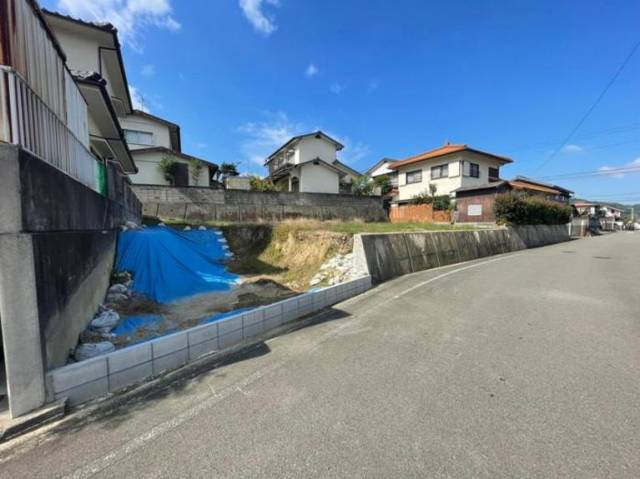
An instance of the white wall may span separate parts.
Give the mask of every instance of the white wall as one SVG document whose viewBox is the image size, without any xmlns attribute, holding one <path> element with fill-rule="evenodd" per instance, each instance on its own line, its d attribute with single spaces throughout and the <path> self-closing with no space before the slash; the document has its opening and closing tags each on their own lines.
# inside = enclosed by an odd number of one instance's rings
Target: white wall
<svg viewBox="0 0 640 479">
<path fill-rule="evenodd" d="M 334 144 L 322 138 L 308 137 L 300 140 L 300 141 L 296 147 L 295 163 L 304 163 L 319 158 L 330 164 L 337 159 L 337 151 Z"/>
<path fill-rule="evenodd" d="M 134 160 L 139 170 L 137 174 L 130 174 L 129 177 L 134 184 L 165 185 L 169 185 L 169 182 L 165 180 L 164 176 L 159 170 L 158 166 L 165 154 L 161 152 L 150 152 L 139 154 L 133 153 Z M 208 171 L 208 164 L 203 162 L 203 167 L 200 173 L 197 184 L 194 183 L 191 175 L 192 171 L 192 167 L 188 161 L 176 156 L 171 156 L 176 162 L 189 164 L 189 186 L 209 186 Z"/>
<path fill-rule="evenodd" d="M 153 146 L 159 146 L 171 149 L 170 131 L 168 126 L 148 118 L 136 115 L 130 115 L 121 120 L 121 127 L 125 129 L 148 132 L 153 134 Z M 147 145 L 139 145 L 131 143 L 128 143 L 131 150 L 146 148 L 150 147 Z"/>
<path fill-rule="evenodd" d="M 390 170 L 388 167 L 390 163 L 384 163 L 377 168 L 371 172 L 369 176 L 373 178 L 379 176 L 386 175 L 390 175 L 394 173 L 394 170 Z"/>
<path fill-rule="evenodd" d="M 312 163 L 307 163 L 300 166 L 300 192 L 312 192 L 338 194 L 339 192 L 339 174 L 336 172 L 322 165 L 315 165 Z"/>
<path fill-rule="evenodd" d="M 488 183 L 488 167 L 500 167 L 501 162 L 491 157 L 470 152 L 462 152 L 458 154 L 440 158 L 429 159 L 419 163 L 398 168 L 399 200 L 408 200 L 421 193 L 428 191 L 430 182 L 437 186 L 437 195 L 451 194 L 453 190 L 464 186 L 470 186 Z M 462 176 L 461 161 L 466 161 L 464 160 L 479 164 L 479 178 Z M 448 163 L 449 177 L 437 179 L 430 179 L 431 167 Z M 416 170 L 422 170 L 422 182 L 406 185 L 406 173 Z"/>
</svg>

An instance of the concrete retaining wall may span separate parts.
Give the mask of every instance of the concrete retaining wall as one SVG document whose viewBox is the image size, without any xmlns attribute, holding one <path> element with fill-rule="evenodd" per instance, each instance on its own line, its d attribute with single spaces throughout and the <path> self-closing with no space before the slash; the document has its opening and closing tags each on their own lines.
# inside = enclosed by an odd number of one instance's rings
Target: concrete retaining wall
<svg viewBox="0 0 640 479">
<path fill-rule="evenodd" d="M 381 282 L 405 274 L 493 255 L 556 243 L 570 240 L 569 231 L 567 225 L 536 225 L 473 231 L 447 231 L 415 233 L 367 234 L 357 235 L 354 239 L 354 261 L 361 272 L 371 275 L 374 282 Z"/>
<path fill-rule="evenodd" d="M 16 146 L 0 143 L 0 266 L 0 320 L 11 417 L 18 417 L 43 405 L 45 400 L 45 372 L 65 363 L 70 350 L 76 344 L 78 335 L 92 318 L 106 291 L 113 262 L 116 229 L 128 220 L 140 222 L 142 218 L 140 202 L 131 190 L 129 180 L 112 165 L 107 167 L 108 193 L 104 196 L 92 190 L 41 159 Z"/>
<path fill-rule="evenodd" d="M 387 221 L 387 215 L 380 196 L 361 196 L 309 193 L 268 193 L 193 187 L 177 187 L 146 185 L 134 185 L 134 191 L 143 204 L 143 213 L 147 216 L 191 222 L 202 221 L 230 221 L 235 222 L 278 221 L 289 219 L 302 218 L 322 220 L 349 220 L 360 219 L 366 221 Z"/>
<path fill-rule="evenodd" d="M 244 342 L 251 343 L 286 324 L 311 313 L 316 312 L 368 290 L 371 286 L 371 278 L 367 276 L 341 284 L 311 292 L 283 301 L 238 314 L 213 323 L 199 326 L 133 346 L 102 356 L 56 369 L 47 374 L 47 395 L 49 402 L 67 397 L 70 404 L 75 405 L 116 391 L 161 373 L 181 366 L 204 356 L 218 352 Z"/>
</svg>

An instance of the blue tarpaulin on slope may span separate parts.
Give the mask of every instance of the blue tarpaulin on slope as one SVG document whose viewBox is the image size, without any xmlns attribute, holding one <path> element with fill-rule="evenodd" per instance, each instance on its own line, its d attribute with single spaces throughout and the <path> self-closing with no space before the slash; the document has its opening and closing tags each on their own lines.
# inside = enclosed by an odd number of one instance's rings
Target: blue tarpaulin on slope
<svg viewBox="0 0 640 479">
<path fill-rule="evenodd" d="M 116 267 L 116 271 L 128 271 L 133 273 L 133 284 L 131 289 L 161 303 L 167 303 L 186 297 L 201 293 L 230 290 L 239 277 L 228 272 L 222 262 L 229 254 L 223 236 L 217 230 L 202 230 L 178 231 L 168 227 L 149 227 L 141 230 L 131 230 L 120 233 L 118 240 Z"/>
</svg>

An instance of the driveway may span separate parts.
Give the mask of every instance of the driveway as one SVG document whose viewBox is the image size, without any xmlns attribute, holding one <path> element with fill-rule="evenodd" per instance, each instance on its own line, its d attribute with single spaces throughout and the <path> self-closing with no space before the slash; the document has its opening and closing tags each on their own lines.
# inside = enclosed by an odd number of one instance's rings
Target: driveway
<svg viewBox="0 0 640 479">
<path fill-rule="evenodd" d="M 103 416 L 0 446 L 0 477 L 28 477 L 308 477 L 513 477 L 640 478 L 640 233 L 619 233 L 494 257 L 410 275 L 391 281 L 320 315 L 315 325 L 272 339 L 249 350 L 241 360 L 216 369 Z"/>
</svg>

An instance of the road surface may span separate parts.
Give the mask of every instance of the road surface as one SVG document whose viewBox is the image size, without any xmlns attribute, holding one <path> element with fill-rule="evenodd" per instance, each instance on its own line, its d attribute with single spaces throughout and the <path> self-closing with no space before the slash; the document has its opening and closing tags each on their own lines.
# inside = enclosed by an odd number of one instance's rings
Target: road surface
<svg viewBox="0 0 640 479">
<path fill-rule="evenodd" d="M 378 287 L 323 314 L 320 323 L 271 340 L 253 349 L 241 361 L 216 369 L 109 414 L 60 431 L 20 439 L 0 447 L 0 476 L 9 478 L 94 477 L 172 477 L 465 477 L 510 478 L 515 477 L 640 478 L 640 233 L 619 233 L 500 256 L 406 276 Z"/>
</svg>

